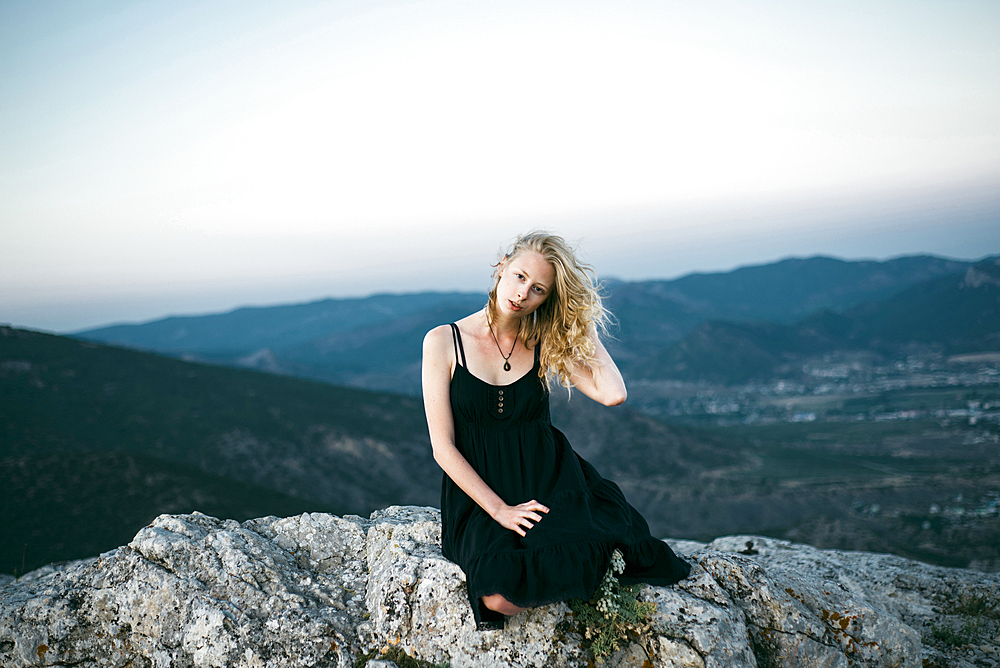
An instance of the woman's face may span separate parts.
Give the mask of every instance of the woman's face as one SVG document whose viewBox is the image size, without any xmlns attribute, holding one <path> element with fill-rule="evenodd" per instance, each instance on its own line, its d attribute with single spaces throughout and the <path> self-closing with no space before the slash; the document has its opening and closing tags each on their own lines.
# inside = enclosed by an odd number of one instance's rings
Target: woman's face
<svg viewBox="0 0 1000 668">
<path fill-rule="evenodd" d="M 521 317 L 530 314 L 545 302 L 554 287 L 555 272 L 550 263 L 539 253 L 528 250 L 520 253 L 504 261 L 501 267 L 500 278 L 497 287 L 497 307 L 503 314 Z"/>
</svg>

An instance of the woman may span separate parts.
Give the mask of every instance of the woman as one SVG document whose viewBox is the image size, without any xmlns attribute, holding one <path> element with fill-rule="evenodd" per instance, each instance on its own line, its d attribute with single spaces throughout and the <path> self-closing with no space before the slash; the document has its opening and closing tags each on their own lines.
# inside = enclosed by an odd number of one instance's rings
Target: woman
<svg viewBox="0 0 1000 668">
<path fill-rule="evenodd" d="M 610 407 L 626 400 L 626 388 L 620 372 L 599 338 L 608 317 L 586 265 L 581 264 L 563 239 L 540 231 L 520 237 L 497 264 L 486 308 L 451 324 L 432 329 L 424 338 L 422 374 L 424 404 L 434 456 L 445 473 L 442 486 L 442 546 L 444 554 L 466 572 L 470 602 L 479 628 L 502 628 L 505 617 L 535 606 L 573 598 L 590 599 L 607 571 L 612 552 L 618 547 L 625 556 L 626 568 L 619 582 L 668 585 L 686 576 L 690 569 L 666 544 L 651 537 L 645 520 L 627 503 L 619 488 L 573 452 L 565 437 L 549 423 L 548 391 L 552 379 Z"/>
</svg>

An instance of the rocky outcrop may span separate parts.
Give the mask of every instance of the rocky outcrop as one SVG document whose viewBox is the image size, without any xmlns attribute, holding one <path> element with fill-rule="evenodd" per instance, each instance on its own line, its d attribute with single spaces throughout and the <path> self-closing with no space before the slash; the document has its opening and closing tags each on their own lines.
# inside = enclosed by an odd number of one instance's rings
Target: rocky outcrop
<svg viewBox="0 0 1000 668">
<path fill-rule="evenodd" d="M 569 607 L 562 602 L 513 616 L 504 631 L 477 632 L 466 597 L 463 572 L 441 556 L 439 514 L 432 508 L 393 507 L 375 513 L 370 519 L 314 514 L 238 522 L 200 515 L 161 516 L 125 546 L 94 559 L 36 571 L 15 581 L 0 582 L 0 666 L 267 666 L 353 666 L 357 656 L 374 649 L 398 645 L 413 657 L 454 666 L 585 666 L 590 659 Z M 826 551 L 758 537 L 728 537 L 706 545 L 682 540 L 671 544 L 695 563 L 691 576 L 673 588 L 644 587 L 641 597 L 656 604 L 650 632 L 607 659 L 608 666 L 741 667 L 745 666 L 920 667 L 921 637 L 912 627 L 937 614 L 938 597 L 950 587 L 997 587 L 998 576 L 933 567 L 885 555 Z"/>
</svg>

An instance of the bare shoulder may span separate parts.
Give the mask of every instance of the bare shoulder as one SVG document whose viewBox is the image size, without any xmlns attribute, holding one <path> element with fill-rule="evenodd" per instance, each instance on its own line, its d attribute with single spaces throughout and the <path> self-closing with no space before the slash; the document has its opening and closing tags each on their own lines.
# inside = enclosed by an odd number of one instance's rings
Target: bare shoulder
<svg viewBox="0 0 1000 668">
<path fill-rule="evenodd" d="M 450 325 L 440 325 L 430 330 L 425 336 L 423 341 L 423 345 L 425 352 L 431 352 L 440 351 L 450 344 L 453 335 L 452 330 Z"/>
<path fill-rule="evenodd" d="M 442 324 L 444 325 L 439 325 L 429 330 L 425 336 L 425 340 L 436 340 L 442 338 L 446 338 L 451 336 L 452 329 L 450 324 Z"/>
<path fill-rule="evenodd" d="M 426 398 L 429 384 L 433 378 L 450 379 L 456 360 L 453 352 L 452 331 L 450 325 L 441 325 L 430 330 L 424 337 L 422 353 L 422 371 L 425 396 Z"/>
</svg>

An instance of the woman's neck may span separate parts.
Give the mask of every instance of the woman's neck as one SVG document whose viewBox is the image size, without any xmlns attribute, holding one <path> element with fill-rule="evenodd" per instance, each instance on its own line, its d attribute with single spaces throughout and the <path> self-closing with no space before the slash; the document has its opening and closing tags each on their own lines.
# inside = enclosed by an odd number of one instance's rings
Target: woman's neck
<svg viewBox="0 0 1000 668">
<path fill-rule="evenodd" d="M 508 316 L 498 313 L 495 317 L 491 318 L 489 312 L 484 312 L 487 327 L 491 327 L 494 334 L 497 338 L 511 339 L 517 336 L 522 325 L 520 316 Z"/>
</svg>

